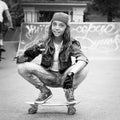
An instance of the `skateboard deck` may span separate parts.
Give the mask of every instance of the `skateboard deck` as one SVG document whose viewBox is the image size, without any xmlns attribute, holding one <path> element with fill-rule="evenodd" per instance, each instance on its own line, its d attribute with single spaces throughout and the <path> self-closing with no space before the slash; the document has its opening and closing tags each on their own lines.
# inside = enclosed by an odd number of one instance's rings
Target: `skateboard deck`
<svg viewBox="0 0 120 120">
<path fill-rule="evenodd" d="M 75 114 L 76 112 L 76 108 L 74 106 L 80 103 L 80 101 L 68 102 L 54 101 L 49 101 L 41 103 L 36 103 L 35 101 L 33 102 L 25 102 L 31 106 L 28 110 L 28 114 L 33 114 L 37 113 L 39 104 L 41 106 L 51 106 L 49 107 L 58 106 L 66 106 L 68 109 L 68 114 L 71 115 Z"/>
<path fill-rule="evenodd" d="M 76 105 L 80 103 L 80 101 L 68 102 L 62 102 L 60 101 L 56 102 L 48 101 L 43 103 L 29 102 L 25 102 L 28 104 L 33 105 L 37 104 L 35 105 L 48 106 L 65 106 L 72 105 Z"/>
</svg>

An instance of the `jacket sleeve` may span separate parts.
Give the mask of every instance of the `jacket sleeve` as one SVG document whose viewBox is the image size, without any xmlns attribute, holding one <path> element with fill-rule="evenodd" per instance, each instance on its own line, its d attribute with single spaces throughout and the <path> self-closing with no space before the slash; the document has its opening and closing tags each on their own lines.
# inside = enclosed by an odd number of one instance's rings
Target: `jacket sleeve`
<svg viewBox="0 0 120 120">
<path fill-rule="evenodd" d="M 71 55 L 76 58 L 76 62 L 79 61 L 83 61 L 87 63 L 89 62 L 88 58 L 86 57 L 81 49 L 80 41 L 79 43 L 77 40 L 73 40 L 72 43 Z"/>
<path fill-rule="evenodd" d="M 17 57 L 17 63 L 31 62 L 29 61 L 31 61 L 40 54 L 41 54 L 44 49 L 45 49 L 43 44 L 36 44 L 31 47 L 25 50 L 25 53 L 24 51 L 23 55 Z"/>
</svg>

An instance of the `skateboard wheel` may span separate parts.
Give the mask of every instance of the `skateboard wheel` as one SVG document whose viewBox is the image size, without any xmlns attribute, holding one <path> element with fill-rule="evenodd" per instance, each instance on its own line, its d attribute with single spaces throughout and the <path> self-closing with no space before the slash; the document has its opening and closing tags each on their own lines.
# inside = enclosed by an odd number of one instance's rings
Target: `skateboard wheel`
<svg viewBox="0 0 120 120">
<path fill-rule="evenodd" d="M 76 108 L 73 106 L 68 106 L 68 115 L 74 115 L 76 112 Z"/>
<path fill-rule="evenodd" d="M 37 113 L 37 109 L 33 108 L 29 108 L 28 110 L 28 114 L 33 114 Z"/>
</svg>

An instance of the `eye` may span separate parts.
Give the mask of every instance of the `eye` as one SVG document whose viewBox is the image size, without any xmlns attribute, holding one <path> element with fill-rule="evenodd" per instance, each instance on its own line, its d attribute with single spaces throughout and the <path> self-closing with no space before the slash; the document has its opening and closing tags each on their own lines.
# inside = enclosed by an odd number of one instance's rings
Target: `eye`
<svg viewBox="0 0 120 120">
<path fill-rule="evenodd" d="M 55 22 L 53 22 L 52 25 L 55 26 L 58 24 Z"/>
<path fill-rule="evenodd" d="M 66 26 L 62 23 L 58 25 L 61 27 L 65 27 Z"/>
</svg>

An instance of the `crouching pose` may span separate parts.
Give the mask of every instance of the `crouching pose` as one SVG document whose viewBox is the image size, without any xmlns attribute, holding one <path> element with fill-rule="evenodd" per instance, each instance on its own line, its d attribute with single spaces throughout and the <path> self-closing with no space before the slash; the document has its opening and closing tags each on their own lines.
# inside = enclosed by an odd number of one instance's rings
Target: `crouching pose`
<svg viewBox="0 0 120 120">
<path fill-rule="evenodd" d="M 35 99 L 36 103 L 38 103 L 44 101 L 44 102 L 51 98 L 52 97 L 52 93 L 50 89 L 46 86 L 53 87 L 60 87 L 64 90 L 66 98 L 68 102 L 71 102 L 75 100 L 74 95 L 74 91 L 78 86 L 84 79 L 86 77 L 87 73 L 86 67 L 88 63 L 88 60 L 81 50 L 81 47 L 79 42 L 74 39 L 70 36 L 70 28 L 68 24 L 68 18 L 69 18 L 67 14 L 60 12 L 58 12 L 54 14 L 50 24 L 48 35 L 47 39 L 43 42 L 36 44 L 25 51 L 23 55 L 18 57 L 17 59 L 18 67 L 18 71 L 21 76 L 26 80 L 32 84 L 38 89 L 40 90 L 40 94 L 36 100 Z M 31 62 L 37 55 L 42 54 L 42 56 L 40 65 Z M 75 110 L 74 106 L 69 106 L 68 110 L 68 114 L 75 114 Z M 75 57 L 75 62 L 73 65 L 71 57 Z M 74 111 L 70 111 L 73 109 L 74 107 Z"/>
</svg>

